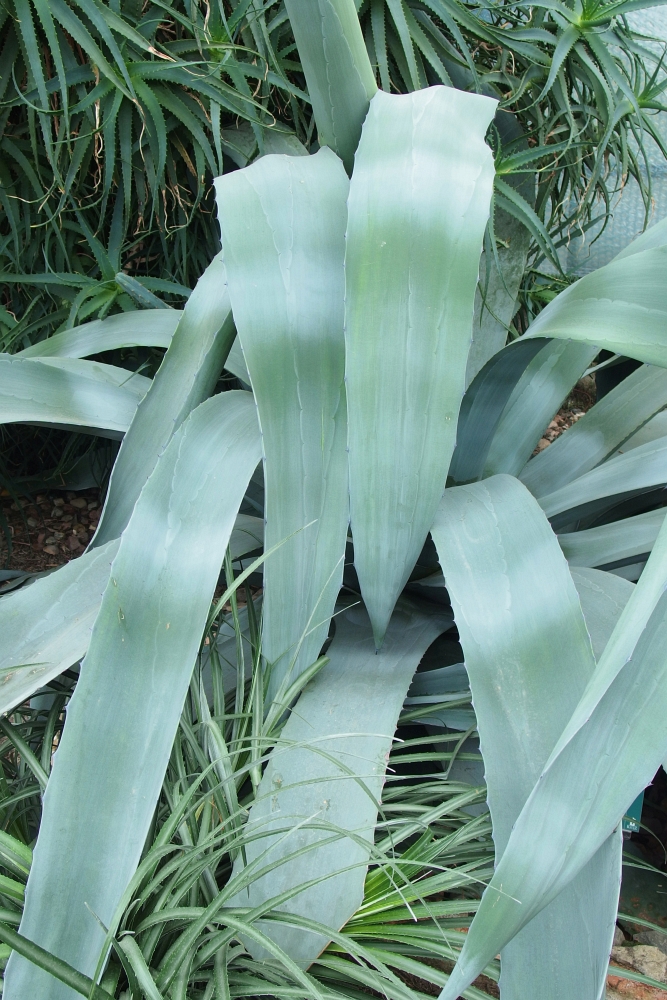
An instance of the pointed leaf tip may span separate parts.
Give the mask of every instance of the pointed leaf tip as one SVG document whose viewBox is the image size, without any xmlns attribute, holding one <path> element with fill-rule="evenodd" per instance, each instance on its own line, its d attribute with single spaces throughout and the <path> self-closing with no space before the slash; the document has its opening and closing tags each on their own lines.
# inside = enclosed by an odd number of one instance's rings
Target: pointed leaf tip
<svg viewBox="0 0 667 1000">
<path fill-rule="evenodd" d="M 380 91 L 374 96 L 363 128 L 350 187 L 346 249 L 346 364 L 351 517 L 356 567 L 363 597 L 371 618 L 376 642 L 380 644 L 396 601 L 421 551 L 441 496 L 455 442 L 457 420 L 464 389 L 480 254 L 491 201 L 494 172 L 493 158 L 484 138 L 496 106 L 494 100 L 439 86 L 406 95 L 389 95 Z"/>
</svg>

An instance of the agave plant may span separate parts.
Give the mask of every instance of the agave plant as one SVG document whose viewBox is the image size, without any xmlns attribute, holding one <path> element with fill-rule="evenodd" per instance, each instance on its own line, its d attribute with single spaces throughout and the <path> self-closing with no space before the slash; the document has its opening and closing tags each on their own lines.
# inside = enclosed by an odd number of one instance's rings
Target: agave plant
<svg viewBox="0 0 667 1000">
<path fill-rule="evenodd" d="M 44 807 L 18 935 L 13 932 L 3 996 L 110 995 L 95 984 L 115 936 L 152 823 L 198 653 L 228 640 L 214 624 L 257 561 L 234 578 L 233 562 L 256 550 L 262 531 L 243 503 L 256 500 L 261 460 L 264 503 L 261 636 L 252 646 L 247 712 L 242 631 L 237 630 L 232 728 L 226 739 L 204 696 L 197 709 L 220 790 L 216 802 L 233 866 L 188 931 L 165 953 L 155 952 L 156 936 L 126 945 L 146 996 L 183 996 L 199 933 L 208 928 L 211 960 L 235 942 L 267 969 L 282 963 L 307 997 L 322 995 L 310 968 L 362 904 L 389 750 L 402 707 L 463 742 L 478 730 L 498 864 L 442 996 L 454 1000 L 500 951 L 502 996 L 601 997 L 619 893 L 621 816 L 660 765 L 667 743 L 662 657 L 666 564 L 661 491 L 667 480 L 660 411 L 667 403 L 666 285 L 667 224 L 655 226 L 606 267 L 583 278 L 552 301 L 522 339 L 492 354 L 473 308 L 494 183 L 494 157 L 484 138 L 497 110 L 494 99 L 437 85 L 406 96 L 378 92 L 353 2 L 288 4 L 317 119 L 320 148 L 316 154 L 269 155 L 216 181 L 223 250 L 202 276 L 184 309 L 126 313 L 69 330 L 2 360 L 2 420 L 48 422 L 122 437 L 99 527 L 86 555 L 0 601 L 4 629 L 2 707 L 5 714 L 83 658 L 50 774 L 40 763 Z M 550 448 L 530 458 L 547 423 L 602 349 L 635 358 L 644 364 Z M 85 359 L 113 347 L 136 343 L 169 347 L 153 381 Z M 466 663 L 437 663 L 437 644 L 456 623 Z M 248 388 L 214 394 L 223 366 Z M 647 562 L 636 586 L 608 569 L 638 565 Z M 487 360 L 468 386 L 471 342 Z M 252 790 L 250 810 L 238 796 L 245 781 Z M 227 588 L 212 601 L 223 563 Z M 225 681 L 210 701 L 220 714 Z M 222 972 L 212 988 L 228 996 Z"/>
</svg>

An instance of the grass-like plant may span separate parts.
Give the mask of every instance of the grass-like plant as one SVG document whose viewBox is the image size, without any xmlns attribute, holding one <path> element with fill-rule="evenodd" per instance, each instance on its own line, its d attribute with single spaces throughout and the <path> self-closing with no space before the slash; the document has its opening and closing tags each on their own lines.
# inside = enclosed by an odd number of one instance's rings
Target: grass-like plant
<svg viewBox="0 0 667 1000">
<path fill-rule="evenodd" d="M 493 353 L 474 309 L 480 257 L 494 189 L 494 157 L 484 138 L 497 110 L 494 99 L 439 85 L 400 96 L 378 91 L 352 0 L 309 5 L 289 0 L 288 7 L 318 124 L 319 152 L 266 156 L 216 181 L 223 249 L 206 270 L 183 309 L 130 312 L 65 331 L 1 361 L 3 420 L 50 422 L 123 436 L 98 531 L 86 555 L 2 601 L 2 711 L 8 712 L 85 656 L 50 774 L 40 761 L 35 774 L 46 790 L 18 938 L 2 930 L 12 947 L 3 996 L 65 998 L 91 989 L 135 891 L 143 922 L 119 941 L 132 994 L 186 997 L 193 960 L 213 969 L 208 996 L 229 996 L 229 955 L 276 976 L 276 995 L 324 996 L 313 970 L 328 946 L 380 971 L 398 997 L 411 995 L 390 968 L 410 972 L 409 935 L 372 925 L 371 938 L 404 944 L 386 966 L 354 936 L 378 893 L 437 909 L 442 845 L 427 830 L 441 815 L 429 792 L 416 811 L 417 856 L 400 820 L 394 873 L 394 824 L 378 814 L 393 734 L 402 711 L 466 738 L 479 731 L 497 864 L 451 976 L 440 975 L 444 1000 L 455 1000 L 500 951 L 503 1000 L 525 995 L 600 998 L 619 896 L 620 816 L 661 764 L 667 743 L 664 668 L 666 553 L 661 504 L 667 446 L 658 414 L 666 402 L 667 224 L 656 225 L 605 267 L 573 284 L 551 302 L 519 341 Z M 191 752 L 205 748 L 215 780 L 198 835 L 214 855 L 196 854 L 190 874 L 172 886 L 146 838 L 165 848 L 197 795 L 184 769 L 173 823 L 156 811 L 188 692 L 197 698 Z M 644 364 L 551 447 L 531 460 L 537 441 L 563 399 L 602 349 L 636 358 Z M 170 346 L 153 381 L 84 358 L 131 343 Z M 263 566 L 261 630 L 239 616 L 234 590 Z M 233 677 L 192 674 L 204 636 L 209 658 L 232 646 Z M 440 957 L 453 957 L 463 942 L 445 922 L 428 930 Z M 466 664 L 437 657 L 455 622 Z M 182 933 L 167 943 L 153 914 L 166 905 Z M 401 883 L 413 860 L 436 881 L 415 890 Z M 212 395 L 223 366 L 250 388 Z M 607 570 L 647 561 L 637 586 Z M 233 562 L 253 552 L 262 536 L 263 554 L 234 580 Z M 179 911 L 185 889 L 206 896 L 197 913 Z M 264 531 L 247 510 L 257 499 L 262 461 Z M 229 600 L 236 628 L 226 637 L 219 615 Z M 469 369 L 470 341 L 487 360 L 476 374 Z M 212 601 L 223 562 L 228 588 Z"/>
</svg>

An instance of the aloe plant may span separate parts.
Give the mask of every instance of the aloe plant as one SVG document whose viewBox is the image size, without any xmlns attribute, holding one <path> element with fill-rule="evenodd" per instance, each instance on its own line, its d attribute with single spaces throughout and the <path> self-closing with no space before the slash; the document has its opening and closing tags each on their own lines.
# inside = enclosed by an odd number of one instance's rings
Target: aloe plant
<svg viewBox="0 0 667 1000">
<path fill-rule="evenodd" d="M 493 196 L 495 159 L 484 138 L 497 110 L 494 99 L 437 85 L 406 96 L 374 92 L 354 0 L 319 0 L 317 8 L 290 0 L 289 8 L 320 127 L 320 151 L 268 155 L 216 182 L 223 245 L 182 310 L 141 311 L 88 324 L 3 359 L 2 421 L 46 420 L 123 437 L 97 535 L 80 560 L 2 599 L 2 711 L 6 713 L 84 657 L 52 769 L 37 772 L 46 788 L 24 911 L 3 987 L 8 1000 L 85 992 L 104 966 L 146 841 L 198 652 L 229 642 L 219 616 L 225 602 L 239 615 L 234 582 L 234 561 L 256 549 L 262 536 L 241 504 L 255 496 L 262 462 L 264 507 L 261 637 L 249 645 L 237 628 L 230 745 L 202 696 L 197 712 L 219 782 L 218 807 L 234 866 L 221 892 L 211 875 L 207 905 L 154 967 L 151 940 L 121 947 L 145 996 L 184 996 L 193 947 L 206 927 L 221 955 L 236 938 L 257 962 L 281 963 L 309 997 L 321 994 L 308 969 L 358 910 L 374 859 L 380 790 L 398 714 L 468 737 L 478 730 L 498 864 L 442 996 L 454 1000 L 500 951 L 503 1000 L 525 995 L 601 997 L 620 884 L 620 817 L 665 756 L 665 696 L 659 652 L 664 627 L 665 539 L 658 509 L 667 476 L 667 441 L 655 416 L 667 403 L 667 224 L 657 225 L 610 264 L 568 288 L 545 308 L 524 337 L 492 355 L 466 388 L 479 264 Z M 602 348 L 636 358 L 644 365 L 548 449 L 531 459 L 543 429 Z M 85 360 L 91 353 L 132 342 L 170 346 L 154 379 L 124 386 L 120 371 Z M 412 675 L 456 623 L 465 660 Z M 223 365 L 249 388 L 213 394 Z M 246 656 L 250 659 L 249 715 L 243 711 Z M 623 565 L 634 580 L 647 563 L 637 586 L 608 570 Z M 223 563 L 228 587 L 212 605 Z M 211 694 L 214 713 L 225 712 L 219 688 Z M 228 996 L 222 971 L 213 988 Z"/>
</svg>

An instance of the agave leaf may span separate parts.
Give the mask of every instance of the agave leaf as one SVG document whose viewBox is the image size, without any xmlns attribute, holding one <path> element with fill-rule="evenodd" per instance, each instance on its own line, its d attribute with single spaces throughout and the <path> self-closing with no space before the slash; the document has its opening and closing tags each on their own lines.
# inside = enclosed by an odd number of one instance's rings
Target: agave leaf
<svg viewBox="0 0 667 1000">
<path fill-rule="evenodd" d="M 497 353 L 482 368 L 466 391 L 461 407 L 457 432 L 457 442 L 449 470 L 449 477 L 455 485 L 481 478 L 494 434 L 504 411 L 525 370 L 549 342 L 521 338 Z"/>
<path fill-rule="evenodd" d="M 27 889 L 21 933 L 89 976 L 95 971 L 105 934 L 99 921 L 108 927 L 120 898 L 140 858 L 165 771 L 220 567 L 247 483 L 260 457 L 260 444 L 253 398 L 247 393 L 226 392 L 201 405 L 173 436 L 143 491 L 120 542 L 57 753 L 44 799 L 42 823 Z M 4 992 L 10 1000 L 30 993 L 56 1000 L 73 997 L 72 992 L 26 961 L 13 954 L 7 969 Z"/>
<path fill-rule="evenodd" d="M 91 366 L 84 373 L 80 370 L 74 371 L 44 363 L 36 359 L 21 359 L 6 355 L 0 355 L 0 423 L 23 422 L 44 422 L 112 438 L 121 438 L 128 428 L 137 408 L 137 393 L 100 376 L 100 366 Z M 131 374 L 126 372 L 126 378 L 131 379 Z M 79 365 L 91 365 L 88 361 Z"/>
<path fill-rule="evenodd" d="M 619 453 L 624 453 L 650 441 L 656 440 L 662 437 L 667 437 L 667 411 L 662 411 L 653 417 L 618 449 Z"/>
<path fill-rule="evenodd" d="M 237 336 L 233 343 L 228 356 L 225 362 L 225 368 L 248 386 L 250 385 L 250 378 L 240 342 Z"/>
<path fill-rule="evenodd" d="M 496 106 L 491 99 L 437 86 L 408 95 L 375 94 L 365 123 L 350 187 L 346 249 L 346 380 L 348 397 L 350 497 L 355 566 L 379 646 L 396 601 L 421 551 L 442 492 L 456 439 L 457 420 L 464 389 L 479 259 L 493 185 L 493 160 L 483 138 Z"/>
<path fill-rule="evenodd" d="M 549 519 L 561 514 L 559 522 L 565 523 L 576 518 L 569 513 L 575 510 L 592 513 L 612 505 L 611 498 L 667 483 L 667 440 L 659 439 L 612 458 L 565 486 L 539 498 L 539 502 Z"/>
<path fill-rule="evenodd" d="M 0 655 L 0 714 L 7 713 L 85 655 L 90 639 L 90 633 L 100 607 L 101 597 L 108 580 L 110 566 L 119 546 L 115 540 L 70 562 L 56 571 L 0 599 L 0 629 L 3 639 Z"/>
<path fill-rule="evenodd" d="M 128 522 L 135 503 L 156 462 L 175 431 L 188 414 L 212 392 L 234 339 L 234 330 L 222 256 L 218 254 L 200 278 L 187 303 L 165 356 L 148 393 L 140 405 L 115 462 L 99 526 L 91 544 L 97 546 L 119 535 Z M 161 314 L 170 315 L 171 311 L 163 310 Z"/>
<path fill-rule="evenodd" d="M 596 660 L 599 660 L 620 617 L 634 589 L 634 584 L 616 575 L 591 568 L 574 567 L 570 566 L 570 572 L 578 594 Z"/>
<path fill-rule="evenodd" d="M 182 314 L 180 310 L 151 309 L 120 314 L 81 325 L 61 332 L 45 340 L 40 341 L 19 352 L 17 357 L 60 357 L 81 358 L 111 350 L 128 347 L 140 346 L 168 348 Z"/>
<path fill-rule="evenodd" d="M 456 968 L 442 994 L 442 1000 L 455 1000 L 495 953 L 517 934 L 521 928 L 570 885 L 604 843 L 634 798 L 650 781 L 663 760 L 667 743 L 667 660 L 663 652 L 667 641 L 666 538 L 663 530 L 652 555 L 621 616 L 601 658 L 596 671 L 515 824 L 503 856 L 482 899 Z"/>
<path fill-rule="evenodd" d="M 605 266 L 588 274 L 559 294 L 533 321 L 525 337 L 553 337 L 595 343 L 599 347 L 655 365 L 667 368 L 667 246 L 659 246 L 616 259 Z"/>
<path fill-rule="evenodd" d="M 514 824 L 562 730 L 595 669 L 595 659 L 576 590 L 564 558 L 549 525 L 534 499 L 516 479 L 499 475 L 486 481 L 445 491 L 432 531 L 451 598 L 471 686 L 486 774 L 487 798 L 492 818 L 497 862 L 503 857 Z M 620 832 L 605 843 L 571 886 L 501 952 L 501 989 L 508 1000 L 535 995 L 553 1000 L 569 1000 L 576 995 L 598 999 L 604 987 L 607 961 L 612 942 L 620 880 L 621 845 Z"/>
<path fill-rule="evenodd" d="M 345 442 L 344 345 L 343 331 L 345 206 L 349 183 L 340 160 L 327 148 L 310 157 L 264 156 L 249 167 L 223 176 L 216 184 L 223 245 L 233 311 L 258 410 L 264 452 L 266 549 L 288 539 L 264 567 L 262 654 L 272 666 L 269 698 L 318 658 L 341 582 L 348 520 L 347 476 Z"/>
<path fill-rule="evenodd" d="M 487 277 L 488 249 L 483 253 L 480 264 L 479 286 L 476 291 L 471 345 L 467 363 L 466 388 L 491 357 L 505 346 L 509 328 L 517 308 L 517 299 L 520 283 L 524 275 L 530 243 L 530 234 L 523 224 L 505 213 L 498 213 L 495 223 L 495 233 L 509 245 L 497 247 L 497 260 L 492 256 Z"/>
<path fill-rule="evenodd" d="M 5 714 L 32 695 L 65 670 L 79 661 L 88 649 L 91 633 L 109 577 L 111 563 L 117 552 L 119 540 L 115 539 L 97 548 L 92 549 L 53 572 L 0 599 L 0 631 L 4 639 L 0 656 L 0 714 Z M 263 524 L 262 519 L 238 514 L 229 542 L 231 559 L 237 559 L 262 546 Z M 220 631 L 219 644 L 223 641 Z"/>
<path fill-rule="evenodd" d="M 329 146 L 343 161 L 348 172 L 351 173 L 362 127 L 371 100 L 377 89 L 374 73 L 368 55 L 353 0 L 286 0 L 285 4 L 296 42 L 317 126 L 320 145 Z"/>
<path fill-rule="evenodd" d="M 558 540 L 571 567 L 608 567 L 636 562 L 638 557 L 647 556 L 652 549 L 665 518 L 665 509 L 659 509 L 585 530 L 559 534 Z"/>
<path fill-rule="evenodd" d="M 35 360 L 40 364 L 71 373 L 119 387 L 135 396 L 138 404 L 152 385 L 152 380 L 138 373 L 112 365 L 72 358 L 54 357 L 44 357 Z"/>
<path fill-rule="evenodd" d="M 667 584 L 667 524 L 664 520 L 645 568 L 627 603 L 601 658 L 593 678 L 562 734 L 552 756 L 554 758 L 583 725 L 632 655 L 639 640 L 644 633 Z"/>
<path fill-rule="evenodd" d="M 519 477 L 535 496 L 542 497 L 557 490 L 599 465 L 645 423 L 667 404 L 667 373 L 664 369 L 646 365 L 633 372 L 594 406 L 578 421 L 547 448 L 528 463 Z"/>
<path fill-rule="evenodd" d="M 484 470 L 485 477 L 499 473 L 518 475 L 532 454 L 544 430 L 571 390 L 598 352 L 597 347 L 584 343 L 553 340 L 548 343 L 530 363 L 522 374 L 503 412 L 492 440 Z"/>
<path fill-rule="evenodd" d="M 338 931 L 361 905 L 387 760 L 403 701 L 421 656 L 444 628 L 452 626 L 449 616 L 426 616 L 406 602 L 395 610 L 381 652 L 377 654 L 368 615 L 361 606 L 352 607 L 335 616 L 335 636 L 327 653 L 329 661 L 309 684 L 286 723 L 266 769 L 248 819 L 245 851 L 249 877 L 253 870 L 267 870 L 229 901 L 229 905 L 257 907 L 287 891 L 295 894 L 277 908 L 278 912 L 299 915 Z M 328 943 L 327 936 L 285 923 L 260 922 L 258 926 L 302 967 L 307 969 Z M 248 940 L 247 946 L 256 960 L 270 957 L 264 948 Z M 300 892 L 299 885 L 317 880 Z"/>
</svg>

